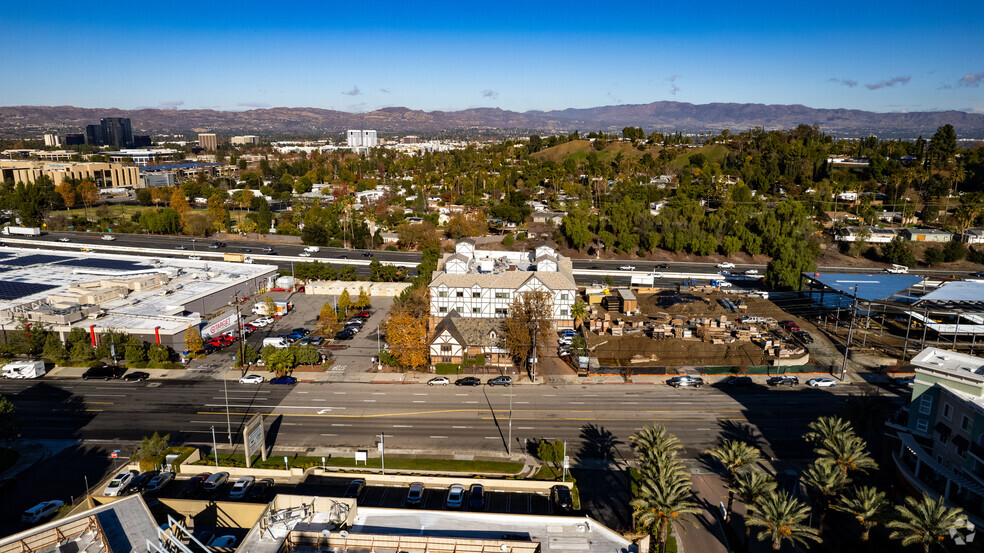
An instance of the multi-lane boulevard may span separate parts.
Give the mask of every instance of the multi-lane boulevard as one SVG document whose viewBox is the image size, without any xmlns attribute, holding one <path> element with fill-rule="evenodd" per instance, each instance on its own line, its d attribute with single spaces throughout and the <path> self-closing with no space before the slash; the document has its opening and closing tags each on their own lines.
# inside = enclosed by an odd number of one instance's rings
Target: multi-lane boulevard
<svg viewBox="0 0 984 553">
<path fill-rule="evenodd" d="M 26 438 L 135 441 L 155 431 L 171 434 L 172 440 L 208 444 L 214 427 L 221 443 L 226 442 L 228 427 L 237 441 L 244 420 L 253 413 L 265 413 L 272 438 L 279 446 L 359 448 L 374 446 L 378 434 L 385 433 L 388 448 L 411 450 L 505 453 L 509 442 L 516 452 L 526 439 L 566 439 L 576 451 L 590 457 L 599 444 L 616 441 L 622 454 L 628 456 L 627 438 L 647 424 L 661 423 L 681 438 L 687 457 L 696 457 L 721 436 L 757 439 L 772 457 L 804 455 L 802 438 L 807 422 L 842 409 L 845 396 L 853 390 L 848 386 L 831 389 L 769 389 L 763 386 L 737 389 L 709 388 L 679 390 L 657 385 L 556 385 L 464 388 L 452 386 L 301 383 L 295 386 L 249 385 L 204 378 L 197 380 L 152 380 L 141 383 L 50 378 L 38 381 L 2 381 L 0 391 L 17 405 Z M 900 396 L 890 393 L 881 397 L 886 402 L 901 402 Z"/>
</svg>

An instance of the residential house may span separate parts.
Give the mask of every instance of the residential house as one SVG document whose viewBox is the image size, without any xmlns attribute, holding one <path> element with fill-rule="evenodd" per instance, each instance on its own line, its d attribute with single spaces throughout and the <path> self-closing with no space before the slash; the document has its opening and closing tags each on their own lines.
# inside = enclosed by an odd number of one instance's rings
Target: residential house
<svg viewBox="0 0 984 553">
<path fill-rule="evenodd" d="M 962 232 L 960 236 L 961 241 L 967 244 L 984 244 L 984 228 L 971 228 L 973 229 L 968 229 Z"/>
<path fill-rule="evenodd" d="M 887 243 L 892 241 L 899 233 L 894 229 L 886 229 L 875 227 L 844 227 L 838 231 L 835 237 L 835 241 L 854 242 L 863 240 L 868 243 Z"/>
<path fill-rule="evenodd" d="M 535 223 L 539 223 L 552 224 L 558 227 L 562 224 L 562 220 L 566 214 L 562 213 L 545 211 L 537 211 L 532 214 L 532 221 Z"/>
<path fill-rule="evenodd" d="M 926 228 L 922 229 L 906 229 L 905 232 L 909 240 L 913 241 L 926 242 L 944 243 L 952 241 L 953 237 L 953 233 L 944 230 L 931 228 Z"/>
<path fill-rule="evenodd" d="M 464 318 L 455 311 L 439 322 L 430 341 L 430 367 L 435 368 L 438 363 L 460 364 L 468 360 L 474 360 L 480 356 L 484 359 L 484 366 L 504 368 L 512 366 L 512 362 L 503 344 L 504 331 L 501 319 Z"/>
</svg>

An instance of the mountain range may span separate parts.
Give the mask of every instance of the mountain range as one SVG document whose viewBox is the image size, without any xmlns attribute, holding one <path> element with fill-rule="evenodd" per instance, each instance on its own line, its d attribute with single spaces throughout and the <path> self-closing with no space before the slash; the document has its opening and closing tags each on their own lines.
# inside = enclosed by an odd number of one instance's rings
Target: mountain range
<svg viewBox="0 0 984 553">
<path fill-rule="evenodd" d="M 487 132 L 506 131 L 547 133 L 596 130 L 617 131 L 626 126 L 642 127 L 646 132 L 696 132 L 729 130 L 736 132 L 752 128 L 787 129 L 801 124 L 816 125 L 829 134 L 848 137 L 875 135 L 887 138 L 929 136 L 941 125 L 952 124 L 960 138 L 984 138 L 984 114 L 957 111 L 885 113 L 846 109 L 816 109 L 801 105 L 779 105 L 728 103 L 695 104 L 680 102 L 661 101 L 645 104 L 601 106 L 592 108 L 518 112 L 492 108 L 476 108 L 457 111 L 424 111 L 398 107 L 385 108 L 365 113 L 351 113 L 326 109 L 280 107 L 242 111 L 89 108 L 69 106 L 18 106 L 0 107 L 0 136 L 33 138 L 44 132 L 82 132 L 86 124 L 98 123 L 103 117 L 130 117 L 135 134 L 205 132 L 292 135 L 316 135 L 339 132 L 355 128 L 374 129 L 382 133 L 435 133 L 444 131 Z"/>
</svg>

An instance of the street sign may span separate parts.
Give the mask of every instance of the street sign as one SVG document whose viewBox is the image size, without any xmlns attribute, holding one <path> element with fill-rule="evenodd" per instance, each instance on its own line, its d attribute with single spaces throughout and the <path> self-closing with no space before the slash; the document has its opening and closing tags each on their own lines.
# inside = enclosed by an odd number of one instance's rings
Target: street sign
<svg viewBox="0 0 984 553">
<path fill-rule="evenodd" d="M 570 460 L 569 456 L 565 456 L 563 460 L 563 468 L 569 470 L 570 468 Z"/>
<path fill-rule="evenodd" d="M 115 451 L 114 450 L 111 454 L 111 457 L 115 459 L 116 458 L 118 458 L 118 453 Z"/>
</svg>

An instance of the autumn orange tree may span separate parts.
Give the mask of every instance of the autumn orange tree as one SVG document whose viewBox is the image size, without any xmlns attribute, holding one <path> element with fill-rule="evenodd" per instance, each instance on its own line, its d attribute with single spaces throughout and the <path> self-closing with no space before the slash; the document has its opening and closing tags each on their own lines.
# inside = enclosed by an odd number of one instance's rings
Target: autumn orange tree
<svg viewBox="0 0 984 553">
<path fill-rule="evenodd" d="M 75 204 L 76 194 L 72 183 L 68 181 L 64 181 L 56 187 L 56 192 L 61 196 L 66 208 L 72 208 Z"/>
<path fill-rule="evenodd" d="M 427 337 L 427 325 L 425 319 L 415 317 L 408 311 L 401 310 L 392 314 L 383 326 L 389 346 L 391 352 L 403 368 L 413 370 L 420 370 L 427 365 L 429 361 Z"/>
<path fill-rule="evenodd" d="M 89 180 L 84 180 L 77 187 L 76 192 L 84 205 L 86 220 L 89 221 L 88 208 L 93 205 L 98 199 L 98 189 L 93 181 Z"/>
</svg>

